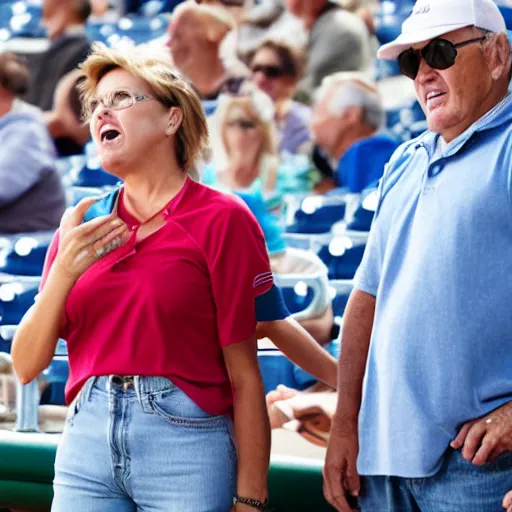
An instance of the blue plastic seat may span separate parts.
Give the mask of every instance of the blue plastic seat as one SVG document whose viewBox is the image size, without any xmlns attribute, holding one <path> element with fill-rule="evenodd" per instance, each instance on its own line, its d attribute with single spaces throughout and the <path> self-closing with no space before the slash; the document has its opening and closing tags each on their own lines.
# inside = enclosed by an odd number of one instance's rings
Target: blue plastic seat
<svg viewBox="0 0 512 512">
<path fill-rule="evenodd" d="M 391 133 L 403 140 L 410 140 L 410 129 L 416 123 L 427 120 L 418 100 L 415 100 L 386 111 L 386 126 Z"/>
<path fill-rule="evenodd" d="M 42 404 L 65 405 L 65 386 L 69 376 L 69 365 L 67 356 L 55 356 L 52 361 L 49 367 L 42 372 L 42 377 L 46 382 L 50 383 L 49 392 L 42 395 L 40 403 Z"/>
<path fill-rule="evenodd" d="M 74 206 L 78 204 L 81 200 L 85 198 L 96 197 L 101 197 L 107 193 L 107 189 L 103 189 L 98 187 L 71 187 L 66 189 L 66 194 L 67 204 L 70 206 Z"/>
<path fill-rule="evenodd" d="M 362 260 L 365 248 L 364 244 L 354 244 L 347 238 L 340 239 L 334 238 L 329 245 L 325 246 L 319 251 L 318 255 L 327 266 L 329 279 L 353 279 L 354 276 Z"/>
<path fill-rule="evenodd" d="M 281 289 L 285 303 L 288 309 L 291 314 L 297 313 L 304 310 L 311 304 L 313 297 L 314 293 L 311 287 L 306 287 L 304 291 L 307 293 L 302 293 L 302 290 L 297 290 L 297 288 L 283 288 Z"/>
<path fill-rule="evenodd" d="M 54 232 L 44 232 L 21 234 L 0 237 L 0 272 L 10 274 L 24 276 L 41 276 L 45 259 L 46 253 L 53 237 Z"/>
<path fill-rule="evenodd" d="M 26 312 L 34 303 L 34 297 L 37 295 L 40 282 L 39 277 L 13 276 L 6 274 L 0 274 L 0 325 L 15 325 L 19 323 Z"/>
<path fill-rule="evenodd" d="M 329 285 L 334 293 L 334 297 L 332 301 L 333 311 L 335 319 L 340 319 L 343 317 L 346 306 L 351 292 L 353 288 L 353 280 L 330 280 Z"/>
<path fill-rule="evenodd" d="M 294 222 L 285 229 L 289 233 L 316 234 L 329 232 L 333 224 L 344 219 L 346 211 L 346 203 L 343 198 L 333 197 L 309 196 L 303 200 L 301 206 L 295 213 Z"/>
<path fill-rule="evenodd" d="M 84 187 L 99 187 L 114 186 L 120 182 L 119 178 L 103 170 L 93 158 L 87 159 L 83 156 L 59 159 L 59 168 L 64 181 L 65 185 L 69 186 Z"/>
<path fill-rule="evenodd" d="M 504 18 L 507 30 L 511 30 L 512 28 L 512 8 L 502 5 L 498 5 L 500 11 Z"/>
<path fill-rule="evenodd" d="M 352 217 L 347 224 L 347 229 L 349 230 L 366 232 L 370 230 L 377 204 L 378 192 L 376 188 L 368 188 L 361 195 L 360 202 Z"/>
</svg>

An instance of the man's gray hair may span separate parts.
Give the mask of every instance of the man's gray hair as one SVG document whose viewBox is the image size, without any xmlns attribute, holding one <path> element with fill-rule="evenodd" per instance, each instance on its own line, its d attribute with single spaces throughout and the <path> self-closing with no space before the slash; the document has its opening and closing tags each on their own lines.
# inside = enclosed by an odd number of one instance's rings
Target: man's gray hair
<svg viewBox="0 0 512 512">
<path fill-rule="evenodd" d="M 381 129 L 385 125 L 386 115 L 382 101 L 378 91 L 374 84 L 364 72 L 341 72 L 329 76 L 324 79 L 316 95 L 316 103 L 324 100 L 328 92 L 334 89 L 334 93 L 330 99 L 328 107 L 331 114 L 339 116 L 347 109 L 355 106 L 363 108 L 365 122 L 377 129 Z"/>
</svg>

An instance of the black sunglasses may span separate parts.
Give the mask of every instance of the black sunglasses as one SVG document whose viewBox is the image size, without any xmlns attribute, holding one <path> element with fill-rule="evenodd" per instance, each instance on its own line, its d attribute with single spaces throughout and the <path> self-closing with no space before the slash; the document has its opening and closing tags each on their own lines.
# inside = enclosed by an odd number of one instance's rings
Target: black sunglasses
<svg viewBox="0 0 512 512">
<path fill-rule="evenodd" d="M 264 74 L 266 78 L 276 78 L 281 77 L 284 73 L 281 67 L 273 65 L 257 65 L 257 64 L 251 67 L 251 71 L 253 74 L 260 72 Z"/>
<path fill-rule="evenodd" d="M 440 38 L 433 39 L 430 43 L 420 50 L 408 49 L 399 54 L 398 61 L 400 72 L 404 75 L 414 80 L 418 73 L 422 57 L 429 66 L 434 69 L 444 70 L 454 65 L 458 53 L 457 49 L 473 43 L 480 42 L 487 38 L 484 36 L 455 44 L 447 40 Z"/>
</svg>

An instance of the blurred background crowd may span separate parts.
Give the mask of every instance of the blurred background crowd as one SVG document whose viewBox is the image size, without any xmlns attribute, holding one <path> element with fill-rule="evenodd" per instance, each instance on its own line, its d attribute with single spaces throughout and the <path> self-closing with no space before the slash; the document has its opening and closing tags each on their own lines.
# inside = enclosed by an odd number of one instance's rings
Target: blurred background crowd
<svg viewBox="0 0 512 512">
<path fill-rule="evenodd" d="M 179 73 L 189 80 L 201 98 L 209 120 L 211 145 L 196 169 L 198 179 L 211 186 L 240 195 L 246 201 L 263 228 L 277 283 L 282 286 L 289 311 L 326 350 L 337 356 L 344 307 L 352 286 L 352 279 L 362 257 L 375 206 L 376 189 L 385 165 L 398 145 L 426 130 L 425 116 L 415 98 L 412 81 L 400 75 L 396 64 L 375 59 L 378 46 L 395 38 L 415 2 L 409 0 L 0 0 L 0 352 L 9 352 L 13 329 L 34 300 L 46 250 L 65 208 L 90 195 L 100 195 L 117 184 L 117 179 L 100 169 L 87 126 L 82 123 L 80 101 L 76 86 L 80 79 L 79 66 L 96 40 L 117 48 L 140 44 L 164 53 Z M 284 406 L 275 411 L 272 405 L 295 394 L 294 390 L 325 390 L 315 379 L 282 356 L 268 339 L 260 340 L 259 357 L 274 427 L 291 419 Z M 63 404 L 62 388 L 66 378 L 65 347 L 61 344 L 54 365 L 46 374 L 42 403 Z M 508 22 L 512 8 L 509 0 L 501 6 Z M 311 440 L 322 443 L 322 435 L 309 432 Z M 289 387 L 274 391 L 280 383 Z"/>
</svg>

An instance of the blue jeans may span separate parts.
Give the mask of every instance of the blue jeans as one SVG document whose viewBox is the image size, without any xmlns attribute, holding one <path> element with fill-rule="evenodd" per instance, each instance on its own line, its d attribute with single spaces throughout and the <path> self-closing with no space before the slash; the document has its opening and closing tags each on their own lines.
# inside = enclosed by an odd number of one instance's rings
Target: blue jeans
<svg viewBox="0 0 512 512">
<path fill-rule="evenodd" d="M 169 380 L 161 377 L 136 377 L 133 387 L 127 389 L 121 384 L 116 384 L 111 377 L 95 377 L 88 380 L 82 389 L 77 400 L 70 406 L 64 431 L 57 451 L 55 470 L 53 512 L 230 512 L 236 488 L 236 452 L 233 440 L 231 419 L 223 416 L 211 416 L 198 407 L 191 399 Z"/>
<path fill-rule="evenodd" d="M 512 452 L 507 452 L 493 461 L 482 466 L 475 466 L 463 458 L 460 451 L 449 448 L 445 454 L 442 467 L 438 473 L 429 478 L 404 478 L 380 476 L 361 476 L 361 489 L 359 501 L 362 512 L 434 512 L 504 512 L 501 503 L 505 494 L 512 489 Z"/>
</svg>

